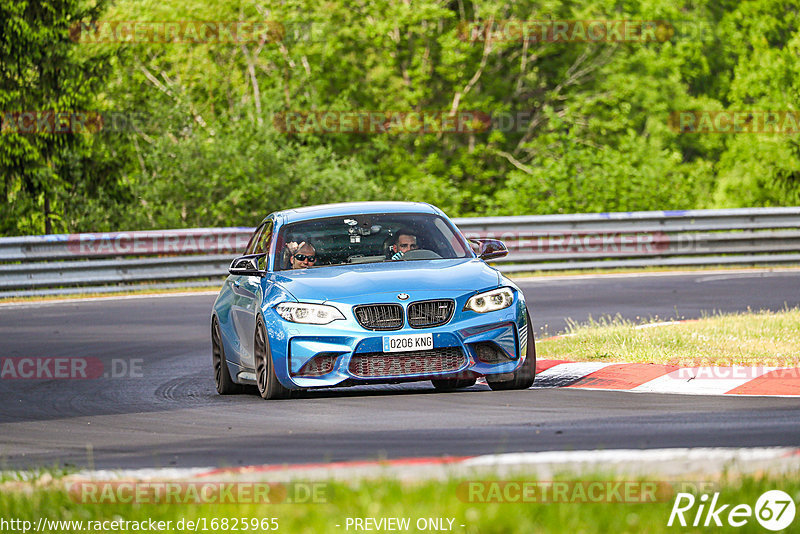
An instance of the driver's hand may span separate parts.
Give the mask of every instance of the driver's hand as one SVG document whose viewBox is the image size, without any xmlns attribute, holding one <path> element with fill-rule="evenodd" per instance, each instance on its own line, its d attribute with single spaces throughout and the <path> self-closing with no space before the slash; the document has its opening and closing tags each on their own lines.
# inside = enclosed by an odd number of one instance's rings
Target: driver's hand
<svg viewBox="0 0 800 534">
<path fill-rule="evenodd" d="M 287 248 L 291 255 L 294 255 L 297 251 L 298 250 L 304 246 L 307 243 L 304 241 L 300 243 L 294 242 L 290 242 L 286 244 L 286 248 Z"/>
<path fill-rule="evenodd" d="M 391 260 L 401 260 L 404 254 L 403 252 L 396 252 L 391 258 Z"/>
</svg>

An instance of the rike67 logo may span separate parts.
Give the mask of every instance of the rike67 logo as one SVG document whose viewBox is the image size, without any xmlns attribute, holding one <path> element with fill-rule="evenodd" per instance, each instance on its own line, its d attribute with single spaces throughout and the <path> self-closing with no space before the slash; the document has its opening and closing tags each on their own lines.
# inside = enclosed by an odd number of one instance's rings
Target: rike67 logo
<svg viewBox="0 0 800 534">
<path fill-rule="evenodd" d="M 763 527 L 772 531 L 778 531 L 786 529 L 794 520 L 796 512 L 796 506 L 791 496 L 780 490 L 770 490 L 760 495 L 753 508 L 748 504 L 724 504 L 720 502 L 720 492 L 715 492 L 710 498 L 708 494 L 703 494 L 698 498 L 689 493 L 677 493 L 669 518 L 667 526 L 720 527 L 724 525 L 735 527 L 740 527 L 746 524 L 753 518 Z"/>
</svg>

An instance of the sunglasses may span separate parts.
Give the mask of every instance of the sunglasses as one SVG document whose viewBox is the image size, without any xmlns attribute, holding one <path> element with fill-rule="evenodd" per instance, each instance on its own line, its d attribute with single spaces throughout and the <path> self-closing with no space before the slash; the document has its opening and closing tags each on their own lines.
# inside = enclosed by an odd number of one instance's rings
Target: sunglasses
<svg viewBox="0 0 800 534">
<path fill-rule="evenodd" d="M 315 255 L 294 254 L 294 258 L 300 261 L 304 261 L 315 262 L 317 258 L 316 257 Z"/>
</svg>

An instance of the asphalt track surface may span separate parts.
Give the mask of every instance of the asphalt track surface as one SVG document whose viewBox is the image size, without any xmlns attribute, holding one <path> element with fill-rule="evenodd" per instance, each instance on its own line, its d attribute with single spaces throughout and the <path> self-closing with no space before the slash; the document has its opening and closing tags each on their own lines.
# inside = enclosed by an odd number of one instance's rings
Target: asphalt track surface
<svg viewBox="0 0 800 534">
<path fill-rule="evenodd" d="M 210 360 L 209 319 L 213 295 L 197 295 L 0 307 L 0 357 L 82 356 L 101 360 L 106 371 L 133 365 L 136 376 L 87 380 L 0 380 L 0 465 L 5 468 L 65 465 L 101 468 L 229 466 L 530 451 L 622 448 L 800 446 L 800 401 L 790 398 L 690 396 L 561 389 L 492 392 L 480 385 L 457 393 L 436 393 L 428 383 L 341 389 L 305 393 L 298 399 L 265 402 L 254 394 L 220 397 L 214 391 Z M 724 272 L 520 280 L 539 335 L 559 333 L 569 317 L 577 321 L 617 314 L 629 318 L 695 318 L 705 313 L 782 308 L 800 305 L 800 270 L 781 272 Z"/>
</svg>

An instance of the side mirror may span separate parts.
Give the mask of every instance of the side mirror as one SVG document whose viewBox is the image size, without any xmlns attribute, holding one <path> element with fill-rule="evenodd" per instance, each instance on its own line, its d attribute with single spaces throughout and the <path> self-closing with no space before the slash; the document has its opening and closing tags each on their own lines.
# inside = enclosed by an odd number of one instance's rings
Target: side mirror
<svg viewBox="0 0 800 534">
<path fill-rule="evenodd" d="M 231 263 L 229 269 L 229 273 L 233 275 L 257 276 L 261 276 L 265 273 L 259 269 L 258 260 L 262 255 L 248 255 L 235 258 Z"/>
<path fill-rule="evenodd" d="M 477 246 L 476 252 L 481 260 L 487 260 L 499 258 L 507 256 L 508 250 L 506 246 L 502 241 L 494 239 L 470 239 L 469 241 Z"/>
</svg>

